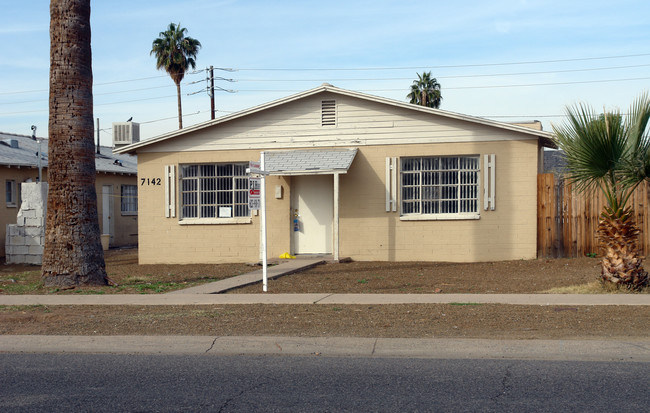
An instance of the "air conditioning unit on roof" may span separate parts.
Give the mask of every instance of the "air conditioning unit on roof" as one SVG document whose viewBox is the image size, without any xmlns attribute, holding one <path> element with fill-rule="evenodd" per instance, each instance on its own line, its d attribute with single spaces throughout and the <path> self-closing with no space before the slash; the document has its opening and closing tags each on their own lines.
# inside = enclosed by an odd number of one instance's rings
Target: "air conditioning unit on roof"
<svg viewBox="0 0 650 413">
<path fill-rule="evenodd" d="M 139 124 L 134 122 L 112 122 L 113 138 L 113 146 L 117 148 L 118 147 L 128 145 L 134 143 L 139 142 Z"/>
</svg>

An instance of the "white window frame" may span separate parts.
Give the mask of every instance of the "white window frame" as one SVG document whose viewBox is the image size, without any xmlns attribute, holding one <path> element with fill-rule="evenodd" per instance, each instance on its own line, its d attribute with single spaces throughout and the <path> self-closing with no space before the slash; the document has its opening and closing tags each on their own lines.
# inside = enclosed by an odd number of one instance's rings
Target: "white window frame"
<svg viewBox="0 0 650 413">
<path fill-rule="evenodd" d="M 13 208 L 17 207 L 17 186 L 15 180 L 6 180 L 5 186 L 6 200 L 6 206 Z"/>
<path fill-rule="evenodd" d="M 248 206 L 248 175 L 245 169 L 249 167 L 249 162 L 230 162 L 228 163 L 217 163 L 183 164 L 179 165 L 179 223 L 183 225 L 202 224 L 224 224 L 251 223 L 251 212 Z M 230 168 L 229 174 L 223 174 Z"/>
<path fill-rule="evenodd" d="M 447 220 L 480 219 L 480 155 L 444 155 L 440 156 L 400 157 L 400 220 Z M 455 182 L 447 183 L 442 183 L 446 179 L 450 179 Z M 456 162 L 455 168 L 448 165 Z M 432 194 L 427 199 L 426 193 Z M 405 168 L 407 162 L 412 164 Z M 449 212 L 445 211 L 450 209 L 454 211 Z"/>
<path fill-rule="evenodd" d="M 137 215 L 138 211 L 138 204 L 137 185 L 132 185 L 124 184 L 120 186 L 121 215 L 125 216 L 130 215 Z"/>
</svg>

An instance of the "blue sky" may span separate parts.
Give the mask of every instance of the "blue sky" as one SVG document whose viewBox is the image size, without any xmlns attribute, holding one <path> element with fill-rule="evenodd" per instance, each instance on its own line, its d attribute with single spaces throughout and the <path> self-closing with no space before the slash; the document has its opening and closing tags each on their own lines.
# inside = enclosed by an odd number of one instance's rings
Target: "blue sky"
<svg viewBox="0 0 650 413">
<path fill-rule="evenodd" d="M 552 122 L 561 122 L 565 106 L 584 101 L 601 111 L 603 107 L 625 110 L 637 95 L 650 89 L 650 3 L 641 0 L 597 1 L 534 1 L 530 0 L 450 1 L 228 1 L 203 0 L 175 1 L 130 1 L 91 1 L 95 116 L 100 119 L 101 137 L 109 143 L 111 122 L 132 119 L 141 123 L 141 137 L 148 138 L 177 128 L 175 87 L 168 75 L 155 69 L 155 59 L 149 55 L 152 42 L 170 22 L 180 23 L 203 44 L 196 65 L 200 71 L 210 65 L 234 71 L 216 70 L 214 75 L 234 81 L 218 80 L 215 85 L 235 93 L 221 91 L 216 94 L 217 116 L 254 106 L 329 82 L 336 86 L 404 101 L 416 72 L 431 71 L 442 85 L 442 109 L 509 122 L 539 119 L 549 131 Z M 29 0 L 20 2 L 0 1 L 0 131 L 30 135 L 30 125 L 37 125 L 39 137 L 47 135 L 49 56 L 49 1 Z M 182 85 L 185 126 L 209 120 L 209 98 L 205 92 L 194 94 L 205 87 L 205 71 L 187 75 Z"/>
</svg>

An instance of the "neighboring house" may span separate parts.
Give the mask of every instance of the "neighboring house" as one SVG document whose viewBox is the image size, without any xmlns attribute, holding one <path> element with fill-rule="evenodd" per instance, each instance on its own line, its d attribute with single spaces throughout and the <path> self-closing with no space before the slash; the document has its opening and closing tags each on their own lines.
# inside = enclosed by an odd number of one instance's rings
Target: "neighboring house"
<svg viewBox="0 0 650 413">
<path fill-rule="evenodd" d="M 264 153 L 267 193 L 268 253 L 271 258 L 287 252 L 294 254 L 332 254 L 334 258 L 349 257 L 356 260 L 421 261 L 482 261 L 536 258 L 537 173 L 541 171 L 543 147 L 554 147 L 549 133 L 528 127 L 497 122 L 350 91 L 327 85 L 115 150 L 120 153 L 137 153 L 139 180 L 139 263 L 211 263 L 259 261 L 260 255 L 260 214 L 249 210 L 249 183 L 246 169 Z"/>
<path fill-rule="evenodd" d="M 544 173 L 553 173 L 560 176 L 564 175 L 567 171 L 566 161 L 564 153 L 562 150 L 545 150 L 544 153 Z"/>
<path fill-rule="evenodd" d="M 111 235 L 110 246 L 137 245 L 137 164 L 136 157 L 131 155 L 113 155 L 111 147 L 100 147 L 100 153 L 96 155 L 96 187 L 98 198 L 98 214 L 102 233 Z M 0 209 L 0 256 L 5 256 L 5 237 L 7 224 L 15 224 L 18 211 L 21 205 L 20 188 L 22 182 L 37 182 L 39 177 L 38 158 L 39 142 L 28 135 L 19 135 L 0 132 L 0 180 L 5 186 L 5 202 Z M 41 143 L 41 164 L 43 181 L 47 182 L 47 139 L 37 138 Z"/>
</svg>

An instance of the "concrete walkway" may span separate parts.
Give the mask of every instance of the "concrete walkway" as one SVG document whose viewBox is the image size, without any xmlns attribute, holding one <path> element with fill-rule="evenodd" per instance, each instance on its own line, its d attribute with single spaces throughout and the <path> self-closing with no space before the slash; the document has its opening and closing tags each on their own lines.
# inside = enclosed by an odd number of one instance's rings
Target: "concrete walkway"
<svg viewBox="0 0 650 413">
<path fill-rule="evenodd" d="M 216 294 L 248 285 L 261 282 L 263 278 L 263 269 L 222 280 L 168 293 L 169 294 Z M 277 265 L 267 266 L 267 279 L 272 279 L 287 275 L 308 269 L 326 262 L 321 256 L 314 258 L 308 258 L 292 259 L 280 261 Z"/>
<path fill-rule="evenodd" d="M 163 294 L 65 295 L 0 295 L 0 305 L 141 305 L 145 306 L 184 305 L 244 305 L 259 304 L 282 305 L 371 305 L 394 304 L 489 304 L 573 306 L 588 305 L 619 305 L 650 306 L 650 294 L 344 294 L 322 293 L 292 294 L 273 294 L 271 286 L 268 293 L 262 292 L 262 269 L 211 283 Z M 320 256 L 288 260 L 282 260 L 277 264 L 267 268 L 267 278 L 271 279 L 301 271 L 326 262 L 327 257 Z M 259 294 L 220 294 L 229 290 L 259 282 Z"/>
<path fill-rule="evenodd" d="M 260 288 L 260 294 L 190 294 L 186 293 L 170 294 L 126 294 L 104 295 L 0 295 L 0 305 L 141 305 L 145 306 L 184 305 L 237 305 L 266 304 L 279 305 L 283 304 L 322 305 L 358 305 L 407 304 L 447 304 L 451 303 L 466 304 L 489 304 L 577 306 L 584 305 L 617 305 L 650 306 L 650 295 L 646 294 L 326 294 L 284 294 L 262 293 Z"/>
</svg>

